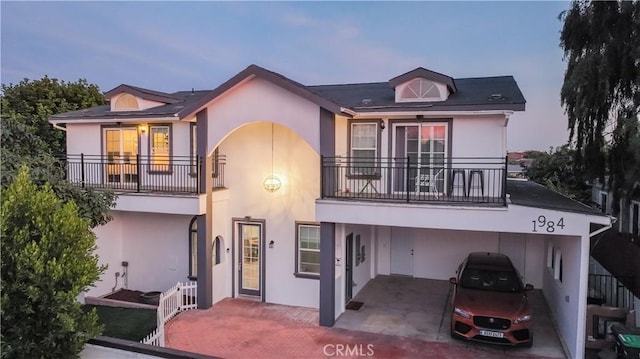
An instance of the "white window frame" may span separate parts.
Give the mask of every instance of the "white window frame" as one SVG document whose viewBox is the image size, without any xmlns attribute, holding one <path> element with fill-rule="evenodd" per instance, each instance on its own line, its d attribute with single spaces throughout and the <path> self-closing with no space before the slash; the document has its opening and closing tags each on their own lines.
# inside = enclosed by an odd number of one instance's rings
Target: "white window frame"
<svg viewBox="0 0 640 359">
<path fill-rule="evenodd" d="M 349 155 L 353 162 L 357 158 L 365 158 L 368 163 L 369 158 L 375 168 L 371 173 L 363 173 L 358 170 L 358 164 L 356 161 L 351 167 L 350 165 L 349 175 L 356 176 L 364 176 L 379 175 L 378 166 L 377 164 L 379 155 L 379 121 L 363 121 L 351 122 L 350 126 L 349 151 L 350 151 Z M 373 147 L 358 147 L 354 146 L 354 137 L 357 132 L 355 128 L 359 126 L 363 126 L 372 127 L 374 130 Z M 356 156 L 353 151 L 373 151 L 373 157 L 368 157 Z"/>
<path fill-rule="evenodd" d="M 296 276 L 308 277 L 313 278 L 319 278 L 320 272 L 320 258 L 318 261 L 318 272 L 313 272 L 305 271 L 301 270 L 302 258 L 302 252 L 311 252 L 318 253 L 318 257 L 319 259 L 320 247 L 320 225 L 316 223 L 306 222 L 296 222 Z M 317 240 L 318 246 L 317 248 L 302 248 L 301 243 L 302 238 L 301 235 L 301 229 L 304 227 L 309 227 L 317 229 L 318 236 Z"/>
<path fill-rule="evenodd" d="M 163 173 L 170 172 L 171 168 L 171 144 L 172 146 L 171 126 L 167 124 L 155 124 L 149 126 L 149 152 L 150 172 Z M 156 147 L 154 141 L 154 132 L 160 130 L 166 130 L 167 141 L 166 139 L 166 152 L 158 153 L 158 150 L 165 148 L 163 147 Z M 163 159 L 164 155 L 167 159 Z M 160 158 L 156 158 L 157 155 Z"/>
</svg>

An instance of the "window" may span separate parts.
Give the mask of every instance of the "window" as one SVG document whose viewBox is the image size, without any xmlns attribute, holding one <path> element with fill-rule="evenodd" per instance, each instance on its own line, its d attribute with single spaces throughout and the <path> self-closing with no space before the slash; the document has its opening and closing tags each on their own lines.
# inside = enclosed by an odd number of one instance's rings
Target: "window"
<svg viewBox="0 0 640 359">
<path fill-rule="evenodd" d="M 441 100 L 441 95 L 437 85 L 433 82 L 422 78 L 418 78 L 413 80 L 406 85 L 402 91 L 401 98 L 403 100 L 423 101 L 426 100 Z"/>
<path fill-rule="evenodd" d="M 197 220 L 198 216 L 194 216 L 191 221 L 189 225 L 189 279 L 193 280 L 197 279 L 197 245 L 198 239 L 197 224 Z"/>
<path fill-rule="evenodd" d="M 220 236 L 216 236 L 213 242 L 212 247 L 212 265 L 214 266 L 220 263 L 221 261 L 220 249 L 222 244 L 222 237 Z"/>
<path fill-rule="evenodd" d="M 378 156 L 379 140 L 378 130 L 379 126 L 379 122 L 357 123 L 352 121 L 350 128 L 350 154 L 351 160 L 350 175 L 363 176 L 371 176 L 377 174 L 376 167 L 376 160 Z"/>
<path fill-rule="evenodd" d="M 136 99 L 133 95 L 129 94 L 124 94 L 120 96 L 119 96 L 114 105 L 113 108 L 117 110 L 136 110 L 140 107 L 138 107 L 138 103 Z"/>
<path fill-rule="evenodd" d="M 563 270 L 562 266 L 563 266 L 562 258 L 562 254 L 560 250 L 556 250 L 555 254 L 554 263 L 554 279 L 558 280 L 562 283 Z"/>
<path fill-rule="evenodd" d="M 150 127 L 150 131 L 149 142 L 150 140 L 149 148 L 151 164 L 150 171 L 153 172 L 168 172 L 170 163 L 170 125 L 154 125 Z"/>
<path fill-rule="evenodd" d="M 600 192 L 600 202 L 601 212 L 603 213 L 607 213 L 607 193 L 605 192 Z"/>
<path fill-rule="evenodd" d="M 318 278 L 320 271 L 320 226 L 317 224 L 297 222 L 296 227 L 296 276 Z"/>
<path fill-rule="evenodd" d="M 552 245 L 551 244 L 548 248 L 547 253 L 547 267 L 552 268 L 553 268 L 553 262 L 554 258 L 553 257 L 554 249 Z"/>
</svg>

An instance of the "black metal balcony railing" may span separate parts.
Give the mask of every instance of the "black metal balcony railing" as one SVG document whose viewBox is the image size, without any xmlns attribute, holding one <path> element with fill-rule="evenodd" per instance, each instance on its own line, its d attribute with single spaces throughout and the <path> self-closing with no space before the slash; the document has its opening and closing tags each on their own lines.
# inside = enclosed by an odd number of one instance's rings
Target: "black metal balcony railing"
<svg viewBox="0 0 640 359">
<path fill-rule="evenodd" d="M 80 186 L 134 192 L 199 193 L 201 179 L 199 175 L 202 170 L 202 159 L 188 156 L 153 156 L 110 154 L 103 155 L 67 154 L 59 158 L 66 170 L 67 178 L 69 182 Z M 212 157 L 213 165 L 212 177 L 213 183 L 213 188 L 224 188 L 224 167 L 226 163 L 226 157 L 222 155 Z"/>
<path fill-rule="evenodd" d="M 374 159 L 346 157 L 323 157 L 321 159 L 321 197 L 342 199 L 414 202 L 472 203 L 483 204 L 506 205 L 507 158 L 441 158 L 436 161 L 420 161 L 414 158 L 385 158 Z"/>
<path fill-rule="evenodd" d="M 589 291 L 588 296 L 588 304 L 597 304 L 623 308 L 634 309 L 634 290 L 633 285 L 635 282 L 635 278 L 631 276 L 621 276 L 617 277 L 607 274 L 588 274 L 588 285 Z"/>
</svg>

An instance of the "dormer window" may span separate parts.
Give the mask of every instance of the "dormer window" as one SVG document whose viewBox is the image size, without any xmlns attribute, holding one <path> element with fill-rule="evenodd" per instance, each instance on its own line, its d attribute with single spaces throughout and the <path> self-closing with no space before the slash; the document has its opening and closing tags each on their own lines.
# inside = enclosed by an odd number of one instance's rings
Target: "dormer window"
<svg viewBox="0 0 640 359">
<path fill-rule="evenodd" d="M 453 78 L 445 75 L 422 68 L 418 68 L 389 80 L 390 85 L 395 91 L 395 102 L 433 102 L 446 101 L 450 95 L 454 94 L 457 90 Z"/>
<path fill-rule="evenodd" d="M 449 94 L 446 85 L 422 77 L 418 77 L 397 86 L 396 91 L 396 102 L 429 102 L 442 101 L 446 100 Z"/>
<path fill-rule="evenodd" d="M 140 108 L 139 107 L 137 99 L 133 95 L 124 93 L 126 94 L 119 96 L 115 103 L 113 107 L 113 110 L 137 110 Z"/>
<path fill-rule="evenodd" d="M 432 81 L 427 80 L 422 78 L 418 78 L 408 83 L 402 92 L 401 97 L 404 100 L 414 100 L 418 101 L 423 100 L 440 100 L 441 96 L 440 92 L 436 84 Z"/>
</svg>

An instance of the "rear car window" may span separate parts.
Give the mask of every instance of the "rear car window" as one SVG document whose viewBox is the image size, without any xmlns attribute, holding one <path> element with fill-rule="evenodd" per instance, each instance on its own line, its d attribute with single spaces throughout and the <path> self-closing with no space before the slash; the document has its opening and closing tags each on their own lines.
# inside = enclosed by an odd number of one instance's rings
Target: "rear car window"
<svg viewBox="0 0 640 359">
<path fill-rule="evenodd" d="M 461 275 L 461 286 L 464 288 L 504 292 L 519 292 L 523 290 L 515 272 L 484 269 L 467 267 Z"/>
</svg>

